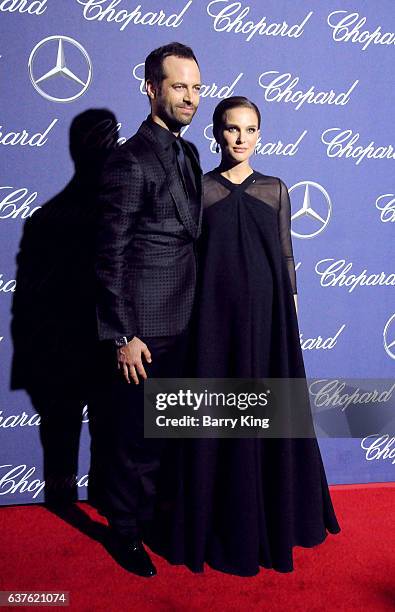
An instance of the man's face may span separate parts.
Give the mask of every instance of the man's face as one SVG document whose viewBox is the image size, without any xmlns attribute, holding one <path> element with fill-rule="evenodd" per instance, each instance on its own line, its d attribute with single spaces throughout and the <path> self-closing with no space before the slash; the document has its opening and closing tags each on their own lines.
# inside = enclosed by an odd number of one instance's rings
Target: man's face
<svg viewBox="0 0 395 612">
<path fill-rule="evenodd" d="M 163 62 L 163 70 L 165 77 L 158 88 L 155 88 L 151 82 L 147 81 L 147 91 L 151 101 L 153 114 L 159 117 L 171 131 L 178 131 L 182 127 L 190 124 L 199 104 L 199 94 L 201 85 L 199 68 L 193 59 L 187 59 L 174 56 L 167 56 Z"/>
</svg>

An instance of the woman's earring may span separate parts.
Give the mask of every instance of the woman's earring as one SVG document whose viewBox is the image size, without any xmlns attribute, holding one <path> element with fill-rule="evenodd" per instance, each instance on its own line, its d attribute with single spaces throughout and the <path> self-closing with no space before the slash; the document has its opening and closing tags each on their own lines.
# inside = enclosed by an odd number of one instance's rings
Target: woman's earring
<svg viewBox="0 0 395 612">
<path fill-rule="evenodd" d="M 216 153 L 219 153 L 220 149 L 218 142 L 217 141 L 215 149 Z"/>
<path fill-rule="evenodd" d="M 255 147 L 254 150 L 254 154 L 257 154 L 257 147 Z"/>
</svg>

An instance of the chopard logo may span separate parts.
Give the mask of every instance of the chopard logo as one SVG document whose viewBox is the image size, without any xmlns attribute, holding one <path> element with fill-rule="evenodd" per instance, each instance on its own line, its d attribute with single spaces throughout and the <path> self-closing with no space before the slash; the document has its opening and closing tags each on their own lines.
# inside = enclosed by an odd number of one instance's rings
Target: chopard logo
<svg viewBox="0 0 395 612">
<path fill-rule="evenodd" d="M 3 275 L 4 274 L 0 273 L 0 292 L 6 293 L 11 292 L 15 292 L 16 285 L 16 281 L 15 279 L 11 279 L 7 281 L 1 280 L 3 279 Z"/>
<path fill-rule="evenodd" d="M 137 7 L 130 11 L 124 8 L 117 10 L 114 8 L 121 4 L 122 0 L 77 0 L 78 3 L 84 6 L 83 12 L 83 16 L 86 20 L 93 21 L 91 20 L 114 22 L 118 24 L 122 24 L 119 29 L 122 31 L 131 23 L 136 25 L 151 26 L 179 27 L 183 21 L 183 17 L 191 5 L 193 0 L 189 0 L 181 11 L 167 16 L 163 10 L 142 12 L 141 3 Z"/>
<path fill-rule="evenodd" d="M 4 0 L 0 2 L 0 11 L 5 12 L 15 12 L 32 14 L 39 15 L 43 14 L 47 8 L 47 0 L 35 0 L 31 1 L 25 0 Z"/>
<path fill-rule="evenodd" d="M 357 160 L 354 164 L 359 165 L 365 157 L 369 159 L 395 159 L 395 150 L 392 145 L 380 146 L 376 146 L 373 140 L 366 146 L 354 146 L 359 139 L 360 135 L 358 132 L 354 134 L 351 129 L 343 130 L 336 128 L 330 128 L 324 131 L 321 136 L 321 141 L 327 145 L 327 157 L 351 157 Z"/>
<path fill-rule="evenodd" d="M 362 439 L 360 447 L 367 451 L 365 456 L 367 461 L 383 459 L 393 459 L 392 464 L 395 464 L 395 437 L 391 437 L 387 434 L 382 435 L 378 434 L 372 434 Z M 375 438 L 373 441 L 370 439 Z"/>
<path fill-rule="evenodd" d="M 29 467 L 25 464 L 13 466 L 12 464 L 4 464 L 0 466 L 0 495 L 11 495 L 21 493 L 32 493 L 32 499 L 36 499 L 42 492 L 45 486 L 45 481 L 38 478 L 32 478 L 37 470 L 36 466 Z M 53 485 L 70 484 L 75 483 L 77 487 L 87 487 L 88 483 L 88 475 L 82 475 L 84 476 L 71 478 L 58 483 L 54 482 Z M 69 484 L 66 480 L 70 480 Z"/>
<path fill-rule="evenodd" d="M 389 357 L 395 360 L 395 312 L 388 320 L 385 325 L 383 332 L 383 345 L 385 351 Z"/>
<path fill-rule="evenodd" d="M 333 286 L 347 286 L 350 293 L 358 286 L 371 286 L 382 285 L 391 286 L 395 285 L 395 273 L 387 274 L 383 272 L 371 274 L 368 274 L 366 269 L 357 275 L 348 273 L 354 264 L 348 263 L 344 260 L 335 260 L 332 258 L 326 258 L 317 262 L 315 269 L 316 273 L 321 277 L 320 282 L 321 286 L 326 287 Z M 321 271 L 320 266 L 324 268 Z M 326 262 L 334 262 L 329 264 Z"/>
<path fill-rule="evenodd" d="M 202 84 L 199 92 L 200 98 L 206 98 L 204 97 L 223 99 L 234 95 L 236 85 L 237 85 L 243 76 L 243 72 L 240 72 L 231 84 L 217 85 L 216 83 Z M 139 90 L 142 94 L 146 95 L 144 75 L 144 62 L 143 62 L 133 66 L 132 74 L 135 79 L 140 82 Z"/>
<path fill-rule="evenodd" d="M 291 231 L 292 235 L 299 238 L 313 238 L 322 232 L 327 226 L 330 220 L 332 213 L 332 204 L 328 192 L 318 183 L 306 180 L 298 182 L 289 189 L 289 194 L 294 193 L 292 203 L 294 203 L 296 198 L 300 204 L 297 211 L 292 214 L 291 219 L 293 225 Z M 295 225 L 300 229 L 296 232 Z"/>
<path fill-rule="evenodd" d="M 257 154 L 264 155 L 272 155 L 293 156 L 297 153 L 301 142 L 307 133 L 305 129 L 300 135 L 294 143 L 283 143 L 280 139 L 276 142 L 268 142 L 262 143 L 260 136 L 257 141 L 256 148 Z M 211 123 L 205 127 L 203 133 L 205 138 L 210 141 L 210 149 L 211 153 L 216 154 L 216 142 L 212 130 L 213 124 Z"/>
<path fill-rule="evenodd" d="M 42 40 L 33 48 L 28 61 L 29 76 L 32 84 L 38 93 L 46 99 L 55 102 L 65 103 L 74 101 L 85 93 L 92 81 L 92 64 L 88 54 L 81 44 L 69 36 L 57 35 L 48 37 Z M 43 74 L 38 75 L 36 67 L 39 58 L 39 66 L 53 66 Z M 69 56 L 66 64 L 65 48 Z M 69 82 L 66 87 L 65 80 Z"/>
<path fill-rule="evenodd" d="M 294 110 L 299 110 L 304 103 L 311 104 L 345 105 L 349 102 L 351 93 L 356 87 L 360 80 L 355 80 L 346 92 L 337 93 L 332 90 L 328 91 L 317 91 L 312 84 L 306 92 L 300 89 L 294 90 L 299 82 L 299 76 L 294 77 L 289 73 L 284 73 L 280 74 L 276 71 L 271 70 L 260 74 L 258 80 L 259 86 L 265 90 L 264 98 L 268 102 L 282 102 L 294 104 Z M 278 75 L 273 78 L 273 75 Z"/>
<path fill-rule="evenodd" d="M 23 129 L 21 132 L 16 132 L 12 131 L 8 132 L 2 132 L 1 130 L 3 126 L 0 124 L 0 144 L 6 146 L 14 146 L 19 145 L 23 146 L 40 147 L 44 146 L 48 140 L 47 136 L 59 120 L 55 117 L 43 133 L 38 132 L 32 135 L 29 134 L 27 130 Z"/>
<path fill-rule="evenodd" d="M 34 413 L 30 415 L 24 411 L 20 414 L 13 414 L 4 416 L 2 410 L 0 410 L 0 428 L 4 428 L 29 427 L 34 427 L 39 426 L 41 422 L 41 418 L 38 413 Z M 87 423 L 89 419 L 88 418 L 88 410 L 86 405 L 82 411 L 82 423 Z"/>
<path fill-rule="evenodd" d="M 99 149 L 110 150 L 125 142 L 127 138 L 119 136 L 119 131 L 122 126 L 121 122 L 115 122 L 113 119 L 107 118 L 93 125 L 91 130 L 87 131 L 82 141 L 84 149 L 88 150 L 89 149 L 97 150 Z"/>
<path fill-rule="evenodd" d="M 28 195 L 28 188 L 22 188 L 16 189 L 10 186 L 0 186 L 0 219 L 16 218 L 19 217 L 23 219 L 32 216 L 34 212 L 38 210 L 42 206 L 31 207 L 31 204 L 37 199 L 37 192 L 35 191 Z"/>
<path fill-rule="evenodd" d="M 377 209 L 381 211 L 380 220 L 384 223 L 391 222 L 395 222 L 395 195 L 391 193 L 392 194 L 383 194 L 377 198 L 375 204 Z"/>
<path fill-rule="evenodd" d="M 30 415 L 23 411 L 22 414 L 3 416 L 3 412 L 4 411 L 0 410 L 0 428 L 14 428 L 19 426 L 22 427 L 26 426 L 31 427 L 40 425 L 40 416 L 36 413 Z"/>
<path fill-rule="evenodd" d="M 300 332 L 300 343 L 303 350 L 321 350 L 319 349 L 328 350 L 334 348 L 341 333 L 342 333 L 346 326 L 347 325 L 343 324 L 336 333 L 333 337 L 322 338 L 320 335 L 314 338 L 303 338 L 302 332 Z"/>
<path fill-rule="evenodd" d="M 313 402 L 315 407 L 321 409 L 331 407 L 337 407 L 343 412 L 351 405 L 370 405 L 389 402 L 393 394 L 395 383 L 383 390 L 376 388 L 370 389 L 365 387 L 365 381 L 330 379 L 316 379 L 309 386 L 310 395 L 314 398 Z M 359 386 L 362 381 L 362 388 Z"/>
<path fill-rule="evenodd" d="M 243 6 L 241 2 L 230 2 L 227 0 L 213 0 L 207 4 L 207 12 L 209 16 L 213 18 L 213 27 L 216 32 L 232 32 L 239 34 L 246 35 L 245 40 L 248 42 L 257 34 L 261 36 L 276 36 L 294 38 L 299 38 L 304 32 L 304 27 L 312 15 L 313 11 L 309 12 L 300 24 L 296 24 L 291 26 L 285 21 L 278 23 L 268 23 L 265 16 L 257 21 L 246 19 L 250 12 L 250 6 Z"/>
<path fill-rule="evenodd" d="M 380 25 L 372 33 L 368 30 L 361 30 L 367 21 L 366 17 L 360 17 L 358 12 L 349 13 L 345 10 L 336 10 L 329 14 L 327 20 L 328 25 L 333 29 L 332 35 L 334 42 L 350 42 L 362 45 L 362 50 L 366 50 L 370 44 L 391 45 L 395 45 L 395 34 L 391 32 L 382 33 Z"/>
</svg>

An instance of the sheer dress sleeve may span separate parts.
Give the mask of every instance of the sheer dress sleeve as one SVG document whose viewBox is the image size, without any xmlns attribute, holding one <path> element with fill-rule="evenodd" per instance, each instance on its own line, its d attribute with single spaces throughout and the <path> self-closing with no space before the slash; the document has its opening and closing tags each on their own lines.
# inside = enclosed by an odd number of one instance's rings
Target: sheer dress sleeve
<svg viewBox="0 0 395 612">
<path fill-rule="evenodd" d="M 278 217 L 279 238 L 281 249 L 287 268 L 292 288 L 293 294 L 297 294 L 297 290 L 296 275 L 291 235 L 291 208 L 288 190 L 285 184 L 280 178 L 257 173 L 257 178 L 253 184 L 249 185 L 246 192 L 269 205 L 277 211 Z"/>
<path fill-rule="evenodd" d="M 279 220 L 279 233 L 281 249 L 286 262 L 293 291 L 293 294 L 297 294 L 296 275 L 291 235 L 291 208 L 289 195 L 287 187 L 281 179 L 279 179 L 280 187 Z"/>
</svg>

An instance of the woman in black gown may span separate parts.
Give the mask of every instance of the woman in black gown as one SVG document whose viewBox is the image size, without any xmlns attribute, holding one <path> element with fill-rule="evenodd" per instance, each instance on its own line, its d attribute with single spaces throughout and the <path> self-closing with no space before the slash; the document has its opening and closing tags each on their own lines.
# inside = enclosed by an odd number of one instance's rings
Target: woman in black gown
<svg viewBox="0 0 395 612">
<path fill-rule="evenodd" d="M 213 133 L 223 152 L 220 166 L 204 175 L 203 226 L 199 247 L 200 272 L 194 317 L 193 376 L 204 378 L 306 378 L 296 312 L 296 279 L 290 231 L 290 202 L 287 187 L 280 178 L 264 175 L 252 169 L 249 162 L 259 136 L 260 116 L 258 108 L 245 97 L 231 97 L 220 102 L 213 115 Z M 173 441 L 163 462 L 159 479 L 157 514 L 147 543 L 171 562 L 185 564 L 194 571 L 203 571 L 204 562 L 219 570 L 243 576 L 257 575 L 260 566 L 286 572 L 293 571 L 292 549 L 295 545 L 310 547 L 323 542 L 328 532 L 337 534 L 340 530 L 332 505 L 318 443 L 314 436 L 307 438 L 191 439 Z"/>
</svg>

